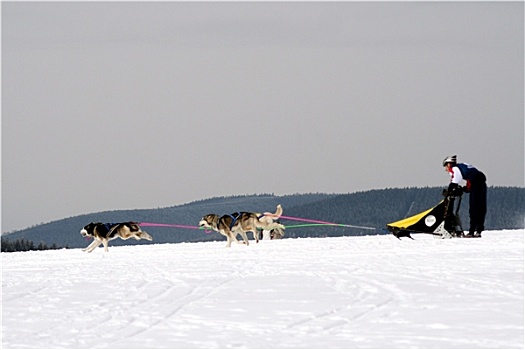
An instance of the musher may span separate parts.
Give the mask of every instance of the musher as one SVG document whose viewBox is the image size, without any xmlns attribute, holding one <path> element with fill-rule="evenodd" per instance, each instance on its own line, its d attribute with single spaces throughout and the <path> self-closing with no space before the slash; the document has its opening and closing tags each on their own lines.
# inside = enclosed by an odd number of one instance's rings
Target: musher
<svg viewBox="0 0 525 350">
<path fill-rule="evenodd" d="M 471 165 L 464 163 L 457 163 L 457 155 L 446 157 L 443 161 L 443 166 L 447 172 L 451 175 L 451 181 L 447 190 L 448 195 L 453 195 L 463 191 L 469 193 L 469 203 L 470 225 L 469 232 L 463 237 L 481 237 L 481 233 L 485 229 L 484 225 L 487 208 L 487 193 L 486 176 L 480 171 Z M 466 182 L 466 186 L 462 187 L 459 185 L 464 179 Z"/>
</svg>

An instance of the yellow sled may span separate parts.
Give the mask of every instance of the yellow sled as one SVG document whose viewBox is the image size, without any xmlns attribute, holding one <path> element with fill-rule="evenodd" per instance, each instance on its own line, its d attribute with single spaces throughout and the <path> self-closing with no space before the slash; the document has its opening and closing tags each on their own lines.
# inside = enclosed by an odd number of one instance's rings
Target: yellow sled
<svg viewBox="0 0 525 350">
<path fill-rule="evenodd" d="M 434 235 L 438 238 L 446 238 L 461 237 L 463 234 L 460 218 L 458 214 L 461 201 L 461 196 L 453 197 L 447 197 L 434 207 L 415 215 L 386 225 L 388 230 L 399 239 L 403 237 L 413 238 L 409 235 L 412 233 L 426 233 Z M 454 208 L 455 198 L 459 198 L 456 210 L 454 213 Z"/>
</svg>

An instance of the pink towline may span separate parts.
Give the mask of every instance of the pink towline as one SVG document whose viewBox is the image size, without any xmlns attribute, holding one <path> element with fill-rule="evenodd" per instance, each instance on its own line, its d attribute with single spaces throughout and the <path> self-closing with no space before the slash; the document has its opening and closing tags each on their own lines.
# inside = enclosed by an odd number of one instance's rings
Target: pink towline
<svg viewBox="0 0 525 350">
<path fill-rule="evenodd" d="M 152 227 L 171 227 L 189 229 L 200 229 L 200 227 L 196 226 L 182 225 L 172 224 L 168 224 L 154 223 L 142 222 L 144 223 L 139 223 L 139 226 Z"/>
</svg>

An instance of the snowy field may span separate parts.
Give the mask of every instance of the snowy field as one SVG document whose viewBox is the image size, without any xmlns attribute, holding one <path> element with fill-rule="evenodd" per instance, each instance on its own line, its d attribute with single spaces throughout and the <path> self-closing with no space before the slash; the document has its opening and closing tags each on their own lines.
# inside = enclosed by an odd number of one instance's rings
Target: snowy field
<svg viewBox="0 0 525 350">
<path fill-rule="evenodd" d="M 224 247 L 226 242 L 170 244 L 112 247 L 105 253 L 101 247 L 89 255 L 79 249 L 2 254 L 2 344 L 3 348 L 263 348 L 476 348 L 511 349 L 524 347 L 524 230 L 485 232 L 482 239 L 435 239 L 429 235 L 414 235 L 415 240 L 399 240 L 392 236 L 290 239 Z"/>
</svg>

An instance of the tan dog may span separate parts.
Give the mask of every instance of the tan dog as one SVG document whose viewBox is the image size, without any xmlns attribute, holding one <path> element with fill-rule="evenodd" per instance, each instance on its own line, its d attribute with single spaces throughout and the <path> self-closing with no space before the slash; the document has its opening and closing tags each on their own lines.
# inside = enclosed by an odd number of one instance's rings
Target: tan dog
<svg viewBox="0 0 525 350">
<path fill-rule="evenodd" d="M 267 240 L 271 240 L 282 239 L 284 236 L 284 230 L 280 229 L 281 228 L 277 228 L 269 231 L 268 230 L 264 230 L 261 232 L 262 238 L 260 239 Z M 277 221 L 275 222 L 279 223 L 281 222 Z"/>
<path fill-rule="evenodd" d="M 92 222 L 84 227 L 80 232 L 85 237 L 92 237 L 94 240 L 89 246 L 83 249 L 83 251 L 91 252 L 101 244 L 103 244 L 106 252 L 108 251 L 108 241 L 118 238 L 125 240 L 132 238 L 136 240 L 145 239 L 150 241 L 154 240 L 149 234 L 141 230 L 138 224 L 134 222 L 114 223 L 108 223 L 104 224 L 99 222 L 95 223 Z"/>
<path fill-rule="evenodd" d="M 257 228 L 261 228 L 265 230 L 270 230 L 278 228 L 284 231 L 284 226 L 278 223 L 273 222 L 273 218 L 278 218 L 282 213 L 282 206 L 278 204 L 276 213 L 265 213 L 259 216 L 257 213 L 247 212 L 243 212 L 224 215 L 220 217 L 216 214 L 209 214 L 204 216 L 199 222 L 199 226 L 216 231 L 223 235 L 227 238 L 227 243 L 226 247 L 231 247 L 231 243 L 234 241 L 238 242 L 236 237 L 238 233 L 241 235 L 246 245 L 250 245 L 246 233 L 251 231 L 253 233 L 256 240 L 258 243 L 258 235 Z M 271 217 L 271 221 L 266 219 Z"/>
<path fill-rule="evenodd" d="M 269 226 L 276 222 L 279 223 L 277 220 L 280 218 L 283 213 L 282 205 L 278 205 L 275 213 L 264 212 L 263 214 L 257 213 L 258 218 L 261 222 L 265 222 Z M 271 239 L 281 239 L 284 235 L 284 230 L 280 227 L 276 227 L 269 230 L 263 228 L 263 239 L 265 236 Z M 254 238 L 258 244 L 259 238 L 259 233 L 254 233 Z"/>
</svg>

